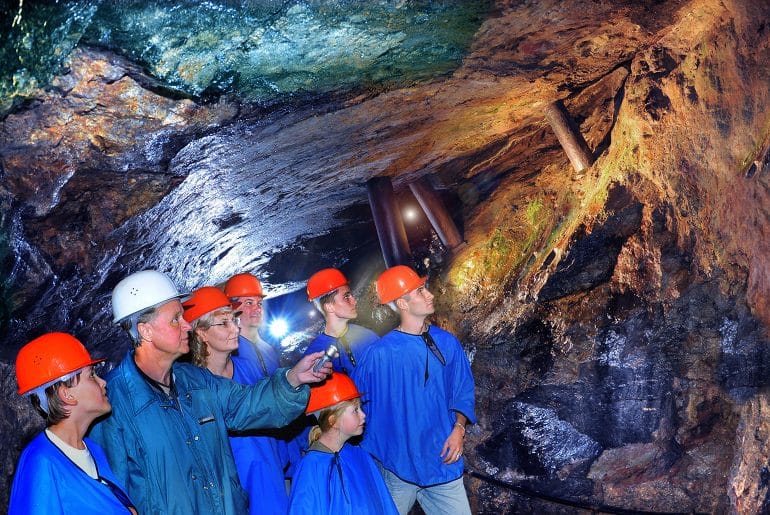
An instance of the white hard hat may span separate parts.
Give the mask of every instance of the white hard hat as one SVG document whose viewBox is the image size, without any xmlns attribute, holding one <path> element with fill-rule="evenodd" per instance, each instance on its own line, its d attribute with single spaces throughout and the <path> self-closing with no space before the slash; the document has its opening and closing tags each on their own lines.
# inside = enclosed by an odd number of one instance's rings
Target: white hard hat
<svg viewBox="0 0 770 515">
<path fill-rule="evenodd" d="M 130 316 L 171 300 L 186 296 L 179 292 L 173 282 L 163 273 L 153 270 L 144 270 L 127 276 L 117 284 L 112 293 L 112 307 L 114 318 L 113 322 L 117 323 Z"/>
</svg>

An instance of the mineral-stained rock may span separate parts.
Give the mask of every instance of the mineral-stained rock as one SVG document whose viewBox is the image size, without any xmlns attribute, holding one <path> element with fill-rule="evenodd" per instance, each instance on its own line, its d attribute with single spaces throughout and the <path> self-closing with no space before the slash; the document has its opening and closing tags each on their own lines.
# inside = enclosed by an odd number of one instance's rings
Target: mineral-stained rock
<svg viewBox="0 0 770 515">
<path fill-rule="evenodd" d="M 107 234 L 125 221 L 156 204 L 185 178 L 168 171 L 169 162 L 187 141 L 226 122 L 236 114 L 235 108 L 224 103 L 205 107 L 188 100 L 164 96 L 147 89 L 154 84 L 133 65 L 110 54 L 78 49 L 71 56 L 68 73 L 57 78 L 48 91 L 42 91 L 28 107 L 7 116 L 0 127 L 0 153 L 4 173 L 2 187 L 16 201 L 24 227 L 24 237 L 42 252 L 55 274 L 71 273 L 74 265 L 84 273 L 92 272 L 94 263 L 103 253 L 101 246 Z M 34 269 L 24 274 L 14 293 L 17 307 L 23 305 L 45 280 L 45 275 Z"/>
<path fill-rule="evenodd" d="M 770 439 L 770 401 L 767 390 L 763 390 L 743 405 L 740 411 L 740 420 L 736 433 L 736 447 L 733 465 L 730 471 L 728 494 L 735 513 L 747 514 L 752 513 L 765 513 L 770 507 L 770 496 L 768 490 L 770 479 L 770 467 L 767 457 L 770 453 L 768 446 Z"/>
</svg>

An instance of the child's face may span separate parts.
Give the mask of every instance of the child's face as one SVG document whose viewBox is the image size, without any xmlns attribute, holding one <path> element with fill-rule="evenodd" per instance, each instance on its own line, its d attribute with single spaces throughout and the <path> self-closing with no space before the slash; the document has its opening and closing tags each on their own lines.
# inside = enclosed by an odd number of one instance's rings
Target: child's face
<svg viewBox="0 0 770 515">
<path fill-rule="evenodd" d="M 97 375 L 93 366 L 88 366 L 82 369 L 78 383 L 68 389 L 77 401 L 83 411 L 92 416 L 92 420 L 111 411 L 111 406 L 106 393 L 106 382 Z"/>
<path fill-rule="evenodd" d="M 363 433 L 365 420 L 366 416 L 361 407 L 360 399 L 355 399 L 353 404 L 349 406 L 343 411 L 338 420 L 337 425 L 341 433 L 349 438 L 349 437 L 361 435 Z"/>
</svg>

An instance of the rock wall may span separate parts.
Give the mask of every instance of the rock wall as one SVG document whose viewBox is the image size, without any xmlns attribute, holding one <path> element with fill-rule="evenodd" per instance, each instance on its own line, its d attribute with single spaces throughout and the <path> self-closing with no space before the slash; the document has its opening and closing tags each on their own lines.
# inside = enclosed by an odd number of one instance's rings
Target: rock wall
<svg viewBox="0 0 770 515">
<path fill-rule="evenodd" d="M 765 293 L 765 158 L 767 135 L 767 6 L 733 2 L 680 2 L 670 25 L 658 29 L 623 67 L 628 73 L 602 96 L 616 101 L 590 104 L 574 94 L 569 106 L 591 146 L 602 152 L 585 176 L 570 170 L 563 156 L 533 178 L 509 177 L 471 218 L 468 249 L 456 257 L 445 287 L 454 294 L 450 306 L 462 306 L 463 315 L 453 320 L 473 345 L 483 415 L 473 468 L 539 492 L 581 502 L 645 511 L 758 513 L 766 510 L 766 452 L 761 428 L 768 364 Z M 480 512 L 501 512 L 533 502 L 522 495 L 494 502 L 482 480 L 477 482 Z M 593 120 L 612 120 L 608 135 L 601 125 Z"/>
</svg>

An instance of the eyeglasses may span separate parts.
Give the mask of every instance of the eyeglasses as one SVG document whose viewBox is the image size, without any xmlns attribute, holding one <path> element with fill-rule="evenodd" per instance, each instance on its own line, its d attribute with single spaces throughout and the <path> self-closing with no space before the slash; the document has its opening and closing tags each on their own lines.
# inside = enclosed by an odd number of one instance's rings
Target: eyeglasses
<svg viewBox="0 0 770 515">
<path fill-rule="evenodd" d="M 212 324 L 209 325 L 209 328 L 214 327 L 221 326 L 227 329 L 234 328 L 232 327 L 238 328 L 239 326 L 239 319 L 235 318 L 233 319 L 225 319 L 218 323 Z"/>
<path fill-rule="evenodd" d="M 426 385 L 429 377 L 428 358 L 428 351 L 434 355 L 438 360 L 442 366 L 446 366 L 446 361 L 443 355 L 437 345 L 428 331 L 423 331 L 420 335 L 426 345 L 426 356 L 425 365 L 424 384 Z"/>
</svg>

